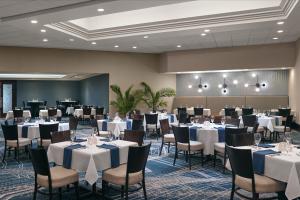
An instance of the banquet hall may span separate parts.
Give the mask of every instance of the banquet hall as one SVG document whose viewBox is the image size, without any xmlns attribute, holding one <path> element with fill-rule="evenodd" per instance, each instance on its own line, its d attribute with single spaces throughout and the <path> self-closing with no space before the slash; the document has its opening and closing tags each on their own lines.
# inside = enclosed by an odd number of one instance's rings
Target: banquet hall
<svg viewBox="0 0 300 200">
<path fill-rule="evenodd" d="M 77 0 L 0 0 L 0 199 L 7 200 L 52 199 L 125 199 L 182 200 L 201 199 L 209 200 L 272 199 L 289 200 L 300 199 L 300 88 L 300 0 Z"/>
</svg>

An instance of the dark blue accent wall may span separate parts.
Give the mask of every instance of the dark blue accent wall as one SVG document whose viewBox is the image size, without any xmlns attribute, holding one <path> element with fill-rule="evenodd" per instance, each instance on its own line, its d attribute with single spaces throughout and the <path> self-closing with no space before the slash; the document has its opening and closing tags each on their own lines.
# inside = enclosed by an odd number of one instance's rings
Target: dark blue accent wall
<svg viewBox="0 0 300 200">
<path fill-rule="evenodd" d="M 81 87 L 81 100 L 82 104 L 87 105 L 93 105 L 104 106 L 107 111 L 109 107 L 109 75 L 107 74 L 103 74 L 101 75 L 95 76 L 81 81 L 80 83 Z"/>
<path fill-rule="evenodd" d="M 37 80 L 17 80 L 17 105 L 22 107 L 22 101 L 26 101 L 34 99 L 45 100 L 49 103 L 46 104 L 49 106 L 55 106 L 57 100 L 63 100 L 66 98 L 71 98 L 75 100 L 80 100 L 81 104 L 88 105 L 104 106 L 108 111 L 109 103 L 109 74 L 103 74 L 79 81 L 59 81 Z"/>
</svg>

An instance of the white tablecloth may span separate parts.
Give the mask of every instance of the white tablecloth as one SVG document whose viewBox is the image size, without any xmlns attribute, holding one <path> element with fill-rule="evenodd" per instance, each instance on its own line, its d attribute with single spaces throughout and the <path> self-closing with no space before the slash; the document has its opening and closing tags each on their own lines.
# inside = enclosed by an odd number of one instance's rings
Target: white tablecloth
<svg viewBox="0 0 300 200">
<path fill-rule="evenodd" d="M 74 114 L 73 115 L 77 117 L 83 117 L 83 109 L 75 109 Z M 96 115 L 96 111 L 93 107 L 91 110 L 91 115 Z"/>
<path fill-rule="evenodd" d="M 273 179 L 287 183 L 287 188 L 286 186 L 285 194 L 289 200 L 296 199 L 294 198 L 300 197 L 300 156 L 295 153 L 300 152 L 300 150 L 295 148 L 294 147 L 293 151 L 288 154 L 272 155 L 266 155 L 265 158 L 265 164 L 264 175 Z M 231 170 L 230 164 L 227 160 L 226 167 Z M 277 147 L 272 150 L 278 151 Z M 241 148 L 251 148 L 249 147 L 238 147 Z"/>
<path fill-rule="evenodd" d="M 235 111 L 237 112 L 238 116 L 241 116 L 242 114 L 242 109 L 240 108 L 236 108 Z M 225 109 L 221 109 L 221 111 L 219 113 L 220 116 L 225 116 Z"/>
<path fill-rule="evenodd" d="M 127 127 L 127 122 L 125 121 L 120 121 L 116 122 L 112 121 L 111 122 L 107 122 L 107 131 L 110 131 L 115 137 L 119 137 L 121 132 L 125 130 Z M 97 122 L 99 130 L 102 130 L 102 125 L 104 120 L 97 120 Z"/>
<path fill-rule="evenodd" d="M 85 180 L 91 185 L 98 180 L 98 171 L 100 171 L 111 168 L 110 150 L 96 147 L 95 145 L 91 146 L 87 146 L 87 148 L 77 149 L 73 150 L 72 157 L 71 168 L 82 172 L 86 172 L 85 176 Z M 48 149 L 48 158 L 49 162 L 54 162 L 58 165 L 62 165 L 63 163 L 64 148 L 70 145 L 70 142 L 63 142 L 59 143 L 51 144 Z M 118 140 L 111 143 L 119 147 L 120 164 L 126 163 L 128 158 L 128 152 L 129 146 L 134 146 L 138 144 L 126 141 Z M 98 145 L 101 145 L 103 143 L 98 140 Z M 85 142 L 81 144 L 86 144 Z"/>
<path fill-rule="evenodd" d="M 39 124 L 37 123 L 25 123 L 22 125 L 18 125 L 18 133 L 19 137 L 22 137 L 22 127 L 25 125 L 31 125 L 28 128 L 27 138 L 28 137 L 30 139 L 39 138 L 40 136 L 39 128 Z M 59 126 L 58 131 L 70 130 L 69 129 L 69 123 L 59 123 Z M 50 124 L 57 123 L 59 122 L 46 122 L 43 124 Z"/>
<path fill-rule="evenodd" d="M 203 111 L 203 115 L 206 116 L 211 116 L 211 109 L 204 108 Z M 194 115 L 194 107 L 191 107 L 187 108 L 187 113 L 190 115 Z M 178 112 L 176 107 L 173 111 L 174 114 L 177 115 L 178 115 Z"/>
<path fill-rule="evenodd" d="M 31 112 L 28 110 L 23 110 L 23 117 L 26 118 L 31 118 Z M 13 111 L 8 111 L 7 115 L 6 116 L 6 120 L 14 118 Z"/>
<path fill-rule="evenodd" d="M 274 116 L 270 117 L 264 116 L 262 116 L 257 118 L 258 120 L 259 126 L 265 127 L 272 132 L 274 131 L 274 127 L 276 126 L 276 118 L 278 118 L 278 121 L 280 125 L 282 122 L 282 117 L 280 116 Z M 240 124 L 243 125 L 243 123 L 242 116 L 239 117 L 240 121 Z"/>
<path fill-rule="evenodd" d="M 39 116 L 42 117 L 48 117 L 48 110 L 40 110 L 39 112 Z M 60 109 L 57 109 L 57 117 L 61 117 L 62 115 L 62 113 Z"/>
<path fill-rule="evenodd" d="M 66 113 L 70 115 L 70 114 L 74 114 L 75 110 L 74 112 L 74 107 L 67 107 L 66 112 Z"/>
</svg>

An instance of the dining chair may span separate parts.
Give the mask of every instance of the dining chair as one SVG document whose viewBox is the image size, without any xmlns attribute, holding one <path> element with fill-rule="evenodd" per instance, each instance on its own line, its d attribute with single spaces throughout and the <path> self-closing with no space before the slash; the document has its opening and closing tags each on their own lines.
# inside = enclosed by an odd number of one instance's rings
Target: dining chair
<svg viewBox="0 0 300 200">
<path fill-rule="evenodd" d="M 217 156 L 219 156 L 223 158 L 223 173 L 225 173 L 226 168 L 225 164 L 226 164 L 227 155 L 226 151 L 225 144 L 232 145 L 232 140 L 231 142 L 232 137 L 230 137 L 230 135 L 237 134 L 247 133 L 247 128 L 242 128 L 226 127 L 225 130 L 225 142 L 220 142 L 214 143 L 214 153 L 213 164 L 215 168 L 216 166 L 216 160 Z"/>
<path fill-rule="evenodd" d="M 91 119 L 90 124 L 93 129 L 94 127 L 94 130 L 97 134 L 97 136 L 108 138 L 110 136 L 110 132 L 109 131 L 105 131 L 99 130 L 98 123 L 96 119 Z"/>
<path fill-rule="evenodd" d="M 52 132 L 51 137 L 51 143 L 57 143 L 67 141 L 71 141 L 71 135 L 70 130 L 66 130 L 64 131 L 60 131 Z"/>
<path fill-rule="evenodd" d="M 83 116 L 82 117 L 84 121 L 88 119 L 88 120 L 91 119 L 91 107 L 85 107 L 87 106 L 83 107 Z"/>
<path fill-rule="evenodd" d="M 104 197 L 106 197 L 106 193 L 109 186 L 109 183 L 120 186 L 121 193 L 121 197 L 123 200 L 125 192 L 125 199 L 128 200 L 128 193 L 143 189 L 144 199 L 147 199 L 146 187 L 145 182 L 145 169 L 150 149 L 151 143 L 141 146 L 130 146 L 128 152 L 128 159 L 127 164 L 123 164 L 118 167 L 109 169 L 103 171 L 102 176 L 102 192 Z M 136 185 L 139 186 L 131 189 L 130 186 Z"/>
<path fill-rule="evenodd" d="M 224 108 L 225 113 L 225 117 L 232 117 L 234 115 L 235 109 L 236 108 Z"/>
<path fill-rule="evenodd" d="M 226 118 L 225 120 L 225 124 L 232 125 L 238 127 L 240 126 L 240 119 L 232 118 Z"/>
<path fill-rule="evenodd" d="M 253 113 L 253 108 L 251 107 L 252 108 L 247 107 L 249 108 L 242 108 L 242 116 L 247 115 L 252 115 Z"/>
<path fill-rule="evenodd" d="M 282 124 L 279 124 L 284 126 L 287 119 L 287 117 L 291 115 L 291 109 L 289 108 L 279 108 L 278 111 L 278 115 L 282 117 Z"/>
<path fill-rule="evenodd" d="M 79 176 L 76 170 L 71 169 L 67 169 L 61 166 L 49 167 L 49 164 L 47 154 L 44 148 L 30 148 L 31 159 L 34 171 L 35 179 L 33 199 L 36 200 L 38 193 L 45 195 L 49 195 L 49 199 L 51 200 L 56 193 L 53 193 L 53 189 L 58 189 L 59 199 L 63 198 L 62 197 L 62 187 L 68 186 L 73 183 L 76 194 L 76 199 L 79 200 L 79 193 L 78 188 Z M 48 192 L 43 191 L 45 190 L 40 190 L 40 188 L 47 188 Z"/>
<path fill-rule="evenodd" d="M 95 118 L 100 120 L 101 119 L 105 118 L 104 117 L 104 107 L 96 107 L 95 110 L 95 114 L 96 114 Z"/>
<path fill-rule="evenodd" d="M 286 199 L 284 194 L 286 186 L 286 184 L 282 182 L 275 180 L 263 175 L 259 175 L 254 173 L 253 168 L 252 154 L 251 149 L 242 149 L 236 148 L 226 145 L 226 150 L 228 153 L 229 160 L 232 171 L 232 187 L 231 192 L 230 199 L 233 200 L 235 194 L 243 198 L 257 200 L 259 199 L 259 193 L 277 193 L 278 199 Z M 238 191 L 243 190 L 252 193 L 252 198 L 244 195 Z M 271 197 L 267 199 L 274 199 L 274 197 Z"/>
<path fill-rule="evenodd" d="M 286 120 L 285 125 L 278 126 L 274 126 L 274 132 L 270 134 L 273 136 L 273 141 L 278 141 L 278 138 L 280 138 L 280 134 L 284 134 L 283 135 L 287 132 L 291 132 L 291 127 L 293 122 L 293 118 L 294 116 L 292 115 L 288 115 L 290 116 L 287 116 Z"/>
<path fill-rule="evenodd" d="M 128 141 L 134 142 L 138 143 L 139 146 L 142 146 L 143 144 L 145 133 L 145 131 L 143 130 L 124 130 L 124 136 L 123 140 Z"/>
<path fill-rule="evenodd" d="M 198 141 L 191 141 L 190 138 L 189 131 L 189 127 L 185 126 L 182 127 L 178 126 L 172 126 L 172 128 L 175 138 L 175 152 L 173 165 L 175 165 L 176 161 L 176 160 L 178 157 L 178 153 L 183 152 L 185 156 L 186 162 L 189 162 L 189 168 L 191 171 L 191 157 L 192 155 L 201 154 L 201 163 L 203 167 L 204 161 L 204 156 L 203 154 L 204 144 Z"/>
<path fill-rule="evenodd" d="M 180 111 L 178 115 L 178 123 L 180 124 L 184 124 L 188 123 L 188 114 L 185 112 Z"/>
<path fill-rule="evenodd" d="M 72 115 L 69 117 L 69 129 L 76 132 L 78 124 L 78 118 Z"/>
<path fill-rule="evenodd" d="M 55 123 L 51 124 L 39 124 L 39 127 L 40 137 L 38 141 L 40 147 L 42 147 L 47 148 L 51 143 L 51 136 L 52 132 L 54 132 L 58 131 L 59 123 Z"/>
<path fill-rule="evenodd" d="M 159 156 L 161 156 L 161 151 L 162 153 L 163 146 L 167 144 L 168 146 L 168 154 L 169 152 L 170 146 L 171 144 L 175 144 L 175 138 L 173 133 L 171 133 L 171 129 L 169 124 L 169 120 L 167 119 L 163 119 L 159 121 L 160 123 L 161 133 L 162 137 L 162 141 L 160 149 Z"/>
<path fill-rule="evenodd" d="M 7 149 L 8 150 L 10 154 L 10 150 L 13 149 L 15 153 L 15 158 L 19 163 L 19 152 L 21 147 L 24 147 L 26 151 L 31 144 L 31 140 L 27 138 L 18 137 L 18 128 L 16 124 L 11 124 L 13 125 L 7 124 L 1 124 L 2 129 L 4 137 L 4 150 L 2 163 L 3 161 L 4 163 L 6 156 Z"/>
<path fill-rule="evenodd" d="M 48 108 L 48 117 L 56 117 L 57 115 L 57 108 Z"/>
<path fill-rule="evenodd" d="M 221 124 L 223 117 L 224 116 L 216 115 L 218 116 L 214 116 L 214 123 L 219 124 Z"/>
<path fill-rule="evenodd" d="M 197 116 L 203 116 L 203 109 L 204 111 L 203 107 L 194 107 L 194 115 Z"/>
<path fill-rule="evenodd" d="M 140 120 L 144 120 L 144 115 L 140 114 L 134 114 L 133 117 L 133 119 Z"/>
<path fill-rule="evenodd" d="M 156 133 L 157 139 L 158 141 L 159 133 L 159 129 L 158 129 L 159 127 L 157 123 L 158 123 L 158 114 L 145 114 L 146 128 L 146 133 L 149 133 L 149 130 L 152 130 L 152 133 Z"/>
<path fill-rule="evenodd" d="M 183 113 L 187 113 L 187 108 L 185 107 L 177 107 L 177 114 L 180 115 L 178 114 L 182 112 Z"/>
<path fill-rule="evenodd" d="M 256 115 L 243 115 L 242 118 L 243 122 L 243 126 L 246 127 L 248 132 L 253 132 L 254 125 L 255 126 L 258 122 L 258 120 Z M 260 126 L 259 125 L 256 131 L 256 133 L 258 132 L 263 134 L 265 131 L 264 127 Z"/>
<path fill-rule="evenodd" d="M 13 116 L 15 121 L 18 122 L 23 120 L 23 109 L 14 109 L 13 112 Z"/>
<path fill-rule="evenodd" d="M 132 130 L 144 130 L 143 124 L 143 120 L 141 119 L 133 119 L 132 122 Z"/>
</svg>

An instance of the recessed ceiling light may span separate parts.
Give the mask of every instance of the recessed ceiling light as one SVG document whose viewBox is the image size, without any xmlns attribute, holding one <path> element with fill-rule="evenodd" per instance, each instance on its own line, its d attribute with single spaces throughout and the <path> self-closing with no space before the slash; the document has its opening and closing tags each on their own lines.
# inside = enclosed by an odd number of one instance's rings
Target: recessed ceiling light
<svg viewBox="0 0 300 200">
<path fill-rule="evenodd" d="M 201 36 L 206 36 L 207 34 L 206 33 L 202 33 Z"/>
<path fill-rule="evenodd" d="M 137 46 L 134 46 L 131 48 L 136 49 L 137 49 Z"/>
<path fill-rule="evenodd" d="M 175 46 L 178 48 L 179 48 L 183 47 L 180 45 Z"/>
<path fill-rule="evenodd" d="M 102 8 L 97 9 L 98 12 L 104 12 L 104 9 Z"/>
<path fill-rule="evenodd" d="M 147 35 L 146 34 L 143 38 L 147 39 L 148 38 L 150 37 Z"/>
<path fill-rule="evenodd" d="M 277 33 L 283 33 L 285 31 L 281 30 L 278 30 Z"/>
<path fill-rule="evenodd" d="M 75 40 L 72 38 L 70 38 L 69 41 L 72 42 Z"/>
<path fill-rule="evenodd" d="M 94 42 L 91 42 L 92 45 L 96 45 L 98 43 Z"/>
<path fill-rule="evenodd" d="M 211 31 L 209 29 L 205 29 L 205 30 L 203 31 L 207 33 Z"/>
<path fill-rule="evenodd" d="M 114 48 L 118 48 L 119 46 L 120 45 L 115 45 Z"/>
<path fill-rule="evenodd" d="M 277 25 L 282 25 L 286 22 L 282 21 L 277 22 Z"/>
<path fill-rule="evenodd" d="M 48 42 L 48 40 L 49 39 L 45 38 L 44 37 L 43 42 Z"/>
<path fill-rule="evenodd" d="M 45 33 L 47 31 L 45 29 L 41 29 L 40 32 Z"/>
<path fill-rule="evenodd" d="M 39 22 L 36 20 L 31 20 L 32 25 L 33 24 L 37 24 Z"/>
<path fill-rule="evenodd" d="M 274 40 L 278 40 L 280 38 L 276 37 L 271 38 Z"/>
</svg>

